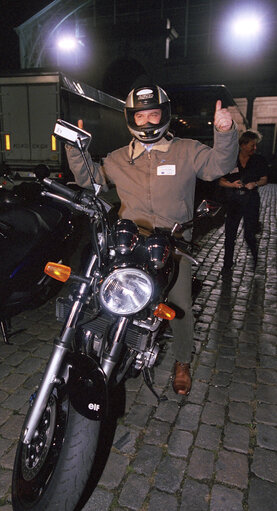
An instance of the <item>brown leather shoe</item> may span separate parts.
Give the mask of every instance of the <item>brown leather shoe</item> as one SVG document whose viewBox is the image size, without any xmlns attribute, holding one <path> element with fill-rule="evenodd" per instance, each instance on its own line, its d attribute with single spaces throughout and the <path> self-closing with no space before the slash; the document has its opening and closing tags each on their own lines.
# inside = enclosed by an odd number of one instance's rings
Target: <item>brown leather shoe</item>
<svg viewBox="0 0 277 511">
<path fill-rule="evenodd" d="M 176 360 L 175 367 L 175 373 L 173 381 L 173 388 L 176 394 L 184 395 L 188 395 L 191 388 L 191 384 L 190 365 L 189 363 L 181 363 L 177 361 Z"/>
</svg>

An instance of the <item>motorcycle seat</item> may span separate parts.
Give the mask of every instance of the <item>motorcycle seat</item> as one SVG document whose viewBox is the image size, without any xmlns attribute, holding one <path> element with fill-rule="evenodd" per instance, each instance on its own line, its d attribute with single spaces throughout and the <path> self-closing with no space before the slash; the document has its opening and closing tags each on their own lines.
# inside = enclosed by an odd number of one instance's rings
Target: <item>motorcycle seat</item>
<svg viewBox="0 0 277 511">
<path fill-rule="evenodd" d="M 61 212 L 56 209 L 45 206 L 39 206 L 31 209 L 13 206 L 12 208 L 8 208 L 0 211 L 0 220 L 1 224 L 6 225 L 10 233 L 11 231 L 16 232 L 28 236 L 37 236 L 51 230 L 57 226 L 63 216 Z"/>
<path fill-rule="evenodd" d="M 40 204 L 32 207 L 33 212 L 37 214 L 39 217 L 40 225 L 44 224 L 44 228 L 47 227 L 50 231 L 56 228 L 60 222 L 64 217 L 65 213 L 59 209 L 55 207 L 51 207 L 47 204 Z M 66 213 L 68 216 L 68 209 Z"/>
</svg>

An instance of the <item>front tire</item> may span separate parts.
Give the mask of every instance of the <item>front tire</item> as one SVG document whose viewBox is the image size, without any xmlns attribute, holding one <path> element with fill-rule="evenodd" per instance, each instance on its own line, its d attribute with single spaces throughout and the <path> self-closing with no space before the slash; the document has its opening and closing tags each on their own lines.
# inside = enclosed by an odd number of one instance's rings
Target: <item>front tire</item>
<svg viewBox="0 0 277 511">
<path fill-rule="evenodd" d="M 49 401 L 33 439 L 30 445 L 25 445 L 20 441 L 18 445 L 14 464 L 12 488 L 13 511 L 73 511 L 78 503 L 90 476 L 99 438 L 100 421 L 92 421 L 80 415 L 70 404 L 67 396 L 58 399 L 53 392 L 50 397 Z"/>
</svg>

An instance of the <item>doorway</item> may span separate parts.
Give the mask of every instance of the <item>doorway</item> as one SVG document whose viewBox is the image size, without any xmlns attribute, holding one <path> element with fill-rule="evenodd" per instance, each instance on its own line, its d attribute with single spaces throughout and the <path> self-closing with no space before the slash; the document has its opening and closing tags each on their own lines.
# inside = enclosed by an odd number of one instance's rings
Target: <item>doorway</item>
<svg viewBox="0 0 277 511">
<path fill-rule="evenodd" d="M 263 137 L 261 142 L 259 143 L 258 148 L 258 152 L 264 156 L 268 162 L 269 163 L 270 163 L 274 154 L 275 150 L 276 127 L 276 125 L 272 123 L 267 123 L 269 124 L 258 124 L 257 128 L 259 132 L 262 136 Z"/>
</svg>

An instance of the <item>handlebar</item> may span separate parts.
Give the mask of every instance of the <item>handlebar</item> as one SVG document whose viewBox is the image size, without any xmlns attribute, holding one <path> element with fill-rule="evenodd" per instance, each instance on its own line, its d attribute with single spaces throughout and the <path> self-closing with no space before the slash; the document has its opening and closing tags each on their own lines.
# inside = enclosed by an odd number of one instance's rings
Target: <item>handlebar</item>
<svg viewBox="0 0 277 511">
<path fill-rule="evenodd" d="M 41 194 L 64 202 L 68 206 L 80 212 L 91 215 L 91 214 L 95 215 L 98 210 L 102 215 L 108 213 L 112 209 L 112 205 L 104 199 L 96 197 L 95 188 L 90 190 L 84 189 L 76 191 L 73 190 L 68 187 L 48 178 L 44 178 L 43 182 L 50 192 L 44 191 Z M 102 188 L 98 186 L 100 185 L 95 185 L 95 187 Z"/>
<path fill-rule="evenodd" d="M 67 198 L 71 201 L 75 202 L 79 194 L 80 193 L 73 190 L 68 187 L 48 178 L 43 178 L 43 182 L 50 190 L 63 196 Z"/>
</svg>

